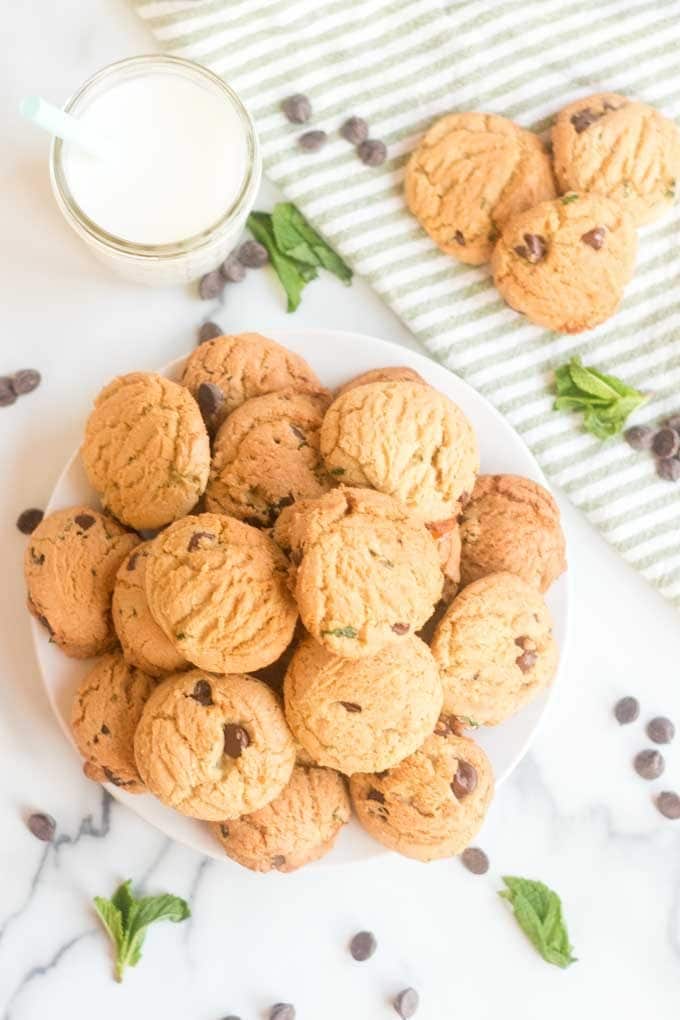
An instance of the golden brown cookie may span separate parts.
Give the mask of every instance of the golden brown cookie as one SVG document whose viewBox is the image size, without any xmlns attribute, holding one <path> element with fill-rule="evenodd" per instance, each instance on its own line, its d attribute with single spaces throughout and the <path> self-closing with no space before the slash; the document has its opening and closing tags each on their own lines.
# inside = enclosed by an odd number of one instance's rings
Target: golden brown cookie
<svg viewBox="0 0 680 1020">
<path fill-rule="evenodd" d="M 210 477 L 205 498 L 206 510 L 231 515 L 257 527 L 271 527 L 282 508 L 298 499 L 319 497 L 332 486 L 332 478 L 326 473 L 319 451 L 319 430 L 331 398 L 326 393 L 305 393 L 287 389 L 248 400 L 235 410 L 222 425 L 215 439 Z"/>
<path fill-rule="evenodd" d="M 215 415 L 215 423 L 218 427 L 227 416 L 248 399 L 288 388 L 304 391 L 318 391 L 323 388 L 317 377 L 304 359 L 275 342 L 257 333 L 244 333 L 236 335 L 225 335 L 200 345 L 188 358 L 181 381 L 196 397 L 201 383 L 211 383 L 221 390 L 224 402 Z"/>
<path fill-rule="evenodd" d="M 443 597 L 446 602 L 450 602 L 458 591 L 461 579 L 461 536 L 458 518 L 451 518 L 445 521 L 441 521 L 428 524 L 428 529 L 437 542 L 441 566 L 444 577 L 444 586 Z"/>
<path fill-rule="evenodd" d="M 186 815 L 211 821 L 222 821 L 258 810 L 279 795 L 290 779 L 295 759 L 294 745 L 276 696 L 261 682 L 245 675 L 216 676 L 198 669 L 170 677 L 158 684 L 146 703 L 135 735 L 134 750 L 139 773 L 149 790 L 165 804 Z"/>
<path fill-rule="evenodd" d="M 302 621 L 309 633 L 335 655 L 351 658 L 373 655 L 386 645 L 400 641 L 420 628 L 429 617 L 442 592 L 443 580 L 436 543 L 424 525 L 410 517 L 398 501 L 380 493 L 341 487 L 330 492 L 292 519 L 299 533 L 292 536 L 291 560 L 299 562 L 295 579 L 295 592 Z"/>
<path fill-rule="evenodd" d="M 332 655 L 309 637 L 301 643 L 293 656 L 284 684 L 284 700 L 286 717 L 295 738 L 316 762 L 349 775 L 359 771 L 380 771 L 390 767 L 413 752 L 433 730 L 442 706 L 442 688 L 436 663 L 427 646 L 414 635 L 389 645 L 374 656 L 360 659 L 342 659 Z"/>
<path fill-rule="evenodd" d="M 462 547 L 460 564 L 462 584 L 466 585 L 488 574 L 506 571 L 515 574 L 540 591 L 545 592 L 566 567 L 564 535 L 561 528 L 559 509 L 551 494 L 543 487 L 530 479 L 514 475 L 481 475 L 477 480 L 471 498 L 462 511 L 460 528 Z"/>
<path fill-rule="evenodd" d="M 367 384 L 349 391 L 334 401 L 327 413 L 321 429 L 321 451 L 329 472 L 346 485 L 370 487 L 398 498 L 413 515 L 427 522 L 445 520 L 457 514 L 459 501 L 464 494 L 471 492 L 479 465 L 476 437 L 468 420 L 456 404 L 430 387 L 408 382 Z"/>
<path fill-rule="evenodd" d="M 634 270 L 637 242 L 633 220 L 616 201 L 596 194 L 570 193 L 550 202 L 545 202 L 508 220 L 494 251 L 491 265 L 495 283 L 501 295 L 510 307 L 524 314 L 534 323 L 561 333 L 577 333 L 591 328 L 609 318 L 617 309 Z"/>
<path fill-rule="evenodd" d="M 501 116 L 481 113 L 455 113 L 443 117 L 432 126 L 410 158 L 405 177 L 406 200 L 410 210 L 440 249 L 465 263 L 476 265 L 489 260 L 500 227 L 514 214 L 554 197 L 556 193 L 550 158 L 538 136 Z"/>
<path fill-rule="evenodd" d="M 414 370 L 406 366 L 391 366 L 383 368 L 374 369 L 363 373 L 351 379 L 336 390 L 336 397 L 360 386 L 376 382 L 404 381 L 428 385 L 424 379 Z"/>
<path fill-rule="evenodd" d="M 494 783 L 491 765 L 484 751 L 472 740 L 458 736 L 443 719 L 418 750 L 395 767 L 380 775 L 356 774 L 349 780 L 352 801 L 360 822 L 368 833 L 388 848 L 422 862 L 457 855 L 471 843 L 481 827 L 493 795 Z"/>
<path fill-rule="evenodd" d="M 565 107 L 558 115 L 552 132 L 555 172 L 561 191 L 596 192 L 621 202 L 638 226 L 651 221 L 670 208 L 678 193 L 680 178 L 680 128 L 651 106 L 614 93 L 603 93 L 581 98 Z"/>
<path fill-rule="evenodd" d="M 138 537 L 126 531 L 109 517 L 85 506 L 80 506 L 52 512 L 40 523 L 31 536 L 25 553 L 24 566 L 28 597 L 28 608 L 50 633 L 51 639 L 68 655 L 75 658 L 87 658 L 112 648 L 117 640 L 111 621 L 111 601 L 116 572 L 129 551 L 139 543 Z"/>
<path fill-rule="evenodd" d="M 477 724 L 496 725 L 508 718 L 529 702 L 553 681 L 558 661 L 558 652 L 552 632 L 552 618 L 540 594 L 519 577 L 509 573 L 495 573 L 486 576 L 470 584 L 456 597 L 437 627 L 431 649 L 439 667 L 444 689 L 444 708 L 447 713 L 466 717 Z"/>
<path fill-rule="evenodd" d="M 205 513 L 176 522 L 163 531 L 153 542 L 146 566 L 146 596 L 152 616 L 175 647 L 188 661 L 203 668 L 222 673 L 259 669 L 275 661 L 291 641 L 297 618 L 297 609 L 286 584 L 287 564 L 282 553 L 266 534 L 233 518 Z"/>
<path fill-rule="evenodd" d="M 155 529 L 183 516 L 193 509 L 206 486 L 210 464 L 209 440 L 198 406 L 183 386 L 152 373 L 137 372 L 116 378 L 102 390 L 88 419 L 82 451 L 83 462 L 89 479 L 105 506 L 122 522 L 138 529 Z"/>
<path fill-rule="evenodd" d="M 279 795 L 262 809 L 236 820 L 213 824 L 213 830 L 227 856 L 245 867 L 257 872 L 279 871 L 290 872 L 320 858 L 330 851 L 340 830 L 349 820 L 351 813 L 349 798 L 344 780 L 338 773 L 328 769 L 296 765 L 287 785 Z"/>
<path fill-rule="evenodd" d="M 88 778 L 98 782 L 109 782 L 131 793 L 142 793 L 144 789 L 134 758 L 134 734 L 144 706 L 154 686 L 152 678 L 125 662 L 119 651 L 103 655 L 80 682 L 72 705 L 71 726 L 74 739 L 80 753 L 85 759 L 84 771 Z"/>
<path fill-rule="evenodd" d="M 113 622 L 126 662 L 157 678 L 170 673 L 178 672 L 188 667 L 188 662 L 169 640 L 153 618 L 149 609 L 146 594 L 146 562 L 150 552 L 150 542 L 135 548 L 120 566 L 117 574 L 113 593 L 112 608 Z"/>
</svg>

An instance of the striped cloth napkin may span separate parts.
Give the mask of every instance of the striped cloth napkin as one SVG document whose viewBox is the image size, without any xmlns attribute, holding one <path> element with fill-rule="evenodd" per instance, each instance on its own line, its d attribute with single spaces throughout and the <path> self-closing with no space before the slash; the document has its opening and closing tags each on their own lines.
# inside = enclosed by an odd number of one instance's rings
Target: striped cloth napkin
<svg viewBox="0 0 680 1020">
<path fill-rule="evenodd" d="M 267 174 L 411 328 L 430 354 L 482 392 L 519 431 L 552 481 L 562 488 L 618 551 L 667 597 L 680 607 L 680 486 L 657 479 L 651 456 L 633 453 L 620 439 L 603 443 L 581 430 L 578 418 L 552 411 L 551 370 L 574 354 L 654 396 L 635 418 L 640 424 L 680 410 L 680 206 L 660 222 L 641 230 L 638 268 L 619 314 L 607 323 L 581 336 L 563 336 L 535 327 L 503 305 L 484 268 L 465 267 L 440 253 L 404 208 L 402 175 L 408 154 L 433 119 L 451 110 L 478 110 L 502 114 L 540 132 L 547 129 L 552 113 L 577 97 L 601 90 L 621 92 L 658 106 L 668 117 L 680 117 L 680 0 L 509 0 L 505 4 L 470 0 L 132 0 L 165 50 L 202 62 L 231 82 L 247 103 L 258 125 Z M 304 154 L 294 144 L 300 129 L 285 122 L 278 105 L 292 91 L 309 94 L 315 111 L 311 127 L 325 129 L 331 138 L 321 153 Z M 336 130 L 351 113 L 368 119 L 372 136 L 388 143 L 389 159 L 380 169 L 366 168 Z"/>
</svg>

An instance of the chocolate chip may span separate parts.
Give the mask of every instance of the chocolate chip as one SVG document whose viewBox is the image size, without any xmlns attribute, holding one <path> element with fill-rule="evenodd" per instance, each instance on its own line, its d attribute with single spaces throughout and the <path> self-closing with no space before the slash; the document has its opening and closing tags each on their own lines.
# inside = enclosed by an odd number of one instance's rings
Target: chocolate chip
<svg viewBox="0 0 680 1020">
<path fill-rule="evenodd" d="M 634 761 L 634 768 L 640 777 L 647 780 L 652 780 L 658 778 L 663 772 L 665 768 L 665 762 L 661 753 L 653 749 L 645 749 L 636 755 Z"/>
<path fill-rule="evenodd" d="M 284 99 L 281 104 L 282 111 L 286 117 L 291 123 L 302 124 L 308 122 L 312 114 L 311 102 L 307 96 L 303 94 L 294 94 Z"/>
<path fill-rule="evenodd" d="M 619 700 L 614 707 L 614 714 L 619 724 L 624 725 L 629 724 L 637 719 L 639 715 L 640 709 L 639 703 L 637 699 L 631 696 L 626 696 Z"/>
<path fill-rule="evenodd" d="M 261 244 L 253 240 L 247 240 L 240 245 L 236 253 L 239 260 L 244 267 L 256 269 L 260 268 L 267 264 L 269 260 L 269 255 L 266 248 Z"/>
<path fill-rule="evenodd" d="M 675 733 L 675 728 L 673 722 L 669 719 L 665 717 L 654 717 L 648 724 L 646 728 L 646 732 L 649 738 L 656 744 L 668 744 L 673 740 Z"/>
<path fill-rule="evenodd" d="M 227 724 L 223 727 L 224 737 L 224 753 L 228 756 L 235 759 L 239 758 L 244 750 L 250 745 L 250 739 L 246 730 L 242 727 L 236 724 Z"/>
<path fill-rule="evenodd" d="M 213 705 L 212 693 L 212 689 L 209 683 L 205 679 L 201 679 L 196 682 L 193 693 L 189 696 L 203 706 L 207 707 Z"/>
<path fill-rule="evenodd" d="M 271 862 L 272 867 L 276 869 L 283 867 L 286 863 L 286 859 L 284 855 L 276 855 L 272 857 Z"/>
<path fill-rule="evenodd" d="M 465 238 L 463 234 L 460 230 L 456 230 L 454 234 L 454 241 L 461 246 L 465 246 Z"/>
<path fill-rule="evenodd" d="M 604 114 L 593 111 L 590 107 L 586 107 L 571 116 L 570 120 L 576 132 L 580 134 L 599 119 Z"/>
<path fill-rule="evenodd" d="M 532 650 L 525 650 L 515 661 L 522 673 L 526 673 L 533 668 L 538 658 L 538 656 L 536 652 Z"/>
<path fill-rule="evenodd" d="M 375 801 L 381 804 L 385 804 L 385 798 L 383 794 L 378 790 L 374 787 L 370 787 L 366 796 L 367 801 Z"/>
<path fill-rule="evenodd" d="M 94 517 L 89 514 L 77 514 L 73 521 L 84 531 L 89 530 L 96 522 Z"/>
<path fill-rule="evenodd" d="M 221 835 L 225 838 L 229 838 L 230 832 L 229 827 L 224 823 L 220 823 L 220 829 Z"/>
<path fill-rule="evenodd" d="M 33 547 L 30 547 L 30 553 L 31 561 L 38 566 L 42 566 L 45 561 L 45 555 L 41 553 L 37 555 Z"/>
<path fill-rule="evenodd" d="M 675 456 L 680 447 L 680 438 L 675 430 L 669 427 L 663 427 L 657 431 L 653 437 L 651 447 L 655 456 L 661 459 L 667 459 Z"/>
<path fill-rule="evenodd" d="M 219 325 L 211 321 L 205 321 L 200 327 L 198 331 L 198 344 L 200 345 L 223 335 L 223 331 Z"/>
<path fill-rule="evenodd" d="M 296 1014 L 295 1008 L 292 1004 L 284 1003 L 277 1003 L 270 1009 L 269 1020 L 295 1020 Z"/>
<path fill-rule="evenodd" d="M 547 253 L 547 243 L 544 237 L 540 235 L 530 234 L 523 234 L 525 245 L 516 246 L 514 249 L 515 253 L 530 263 L 535 264 L 544 259 Z"/>
<path fill-rule="evenodd" d="M 16 524 L 19 531 L 26 535 L 31 534 L 43 519 L 45 513 L 41 510 L 36 508 L 30 508 L 23 511 L 17 519 Z"/>
<path fill-rule="evenodd" d="M 387 157 L 387 149 L 385 145 L 382 141 L 375 139 L 367 139 L 358 146 L 357 151 L 359 156 L 363 163 L 369 166 L 374 167 L 382 165 L 385 161 Z"/>
<path fill-rule="evenodd" d="M 354 935 L 350 942 L 349 948 L 353 959 L 359 962 L 363 962 L 371 958 L 375 953 L 377 949 L 377 941 L 375 936 L 372 932 L 362 931 Z"/>
<path fill-rule="evenodd" d="M 0 406 L 9 406 L 16 402 L 16 395 L 12 386 L 12 380 L 8 377 L 0 377 Z"/>
<path fill-rule="evenodd" d="M 585 233 L 581 236 L 581 240 L 586 244 L 595 250 L 599 250 L 603 247 L 605 238 L 605 229 L 602 227 L 597 227 Z"/>
<path fill-rule="evenodd" d="M 340 135 L 351 144 L 357 146 L 367 139 L 369 130 L 367 122 L 362 118 L 356 116 L 352 116 L 345 121 L 340 128 Z"/>
<path fill-rule="evenodd" d="M 299 428 L 291 423 L 290 429 L 293 434 L 302 444 L 307 444 L 307 438 L 304 432 Z M 293 500 L 291 497 L 291 503 Z"/>
<path fill-rule="evenodd" d="M 41 375 L 37 370 L 29 369 L 19 371 L 12 376 L 11 383 L 12 388 L 17 397 L 30 393 L 38 387 L 41 381 Z"/>
<path fill-rule="evenodd" d="M 224 394 L 221 388 L 212 382 L 202 382 L 198 388 L 196 399 L 204 421 L 210 421 L 221 409 L 224 403 Z"/>
<path fill-rule="evenodd" d="M 187 551 L 192 552 L 200 548 L 200 544 L 203 539 L 206 539 L 214 542 L 216 537 L 213 533 L 202 531 L 192 533 L 192 535 L 187 546 Z"/>
<path fill-rule="evenodd" d="M 127 570 L 132 571 L 136 568 L 137 560 L 138 562 L 139 552 L 134 552 L 129 558 L 127 562 Z"/>
<path fill-rule="evenodd" d="M 656 805 L 661 814 L 667 818 L 672 820 L 676 820 L 680 818 L 680 796 L 674 792 L 668 791 L 663 791 L 658 796 L 656 800 Z"/>
<path fill-rule="evenodd" d="M 216 270 L 204 275 L 199 282 L 199 295 L 201 299 L 206 300 L 214 299 L 220 296 L 225 286 L 225 281 L 220 272 Z"/>
<path fill-rule="evenodd" d="M 48 632 L 51 636 L 55 635 L 53 629 L 46 616 L 44 615 L 38 615 L 37 619 Z M 41 562 L 45 559 L 43 556 Z"/>
<path fill-rule="evenodd" d="M 476 768 L 470 763 L 463 760 L 459 760 L 458 767 L 451 784 L 451 788 L 458 799 L 463 799 L 474 791 L 477 785 L 478 778 Z"/>
<path fill-rule="evenodd" d="M 664 480 L 674 482 L 680 480 L 680 460 L 672 457 L 667 459 L 658 459 L 656 466 L 657 476 Z"/>
<path fill-rule="evenodd" d="M 56 820 L 51 816 L 44 813 L 33 813 L 28 818 L 26 823 L 29 830 L 36 838 L 44 842 L 51 842 L 54 837 L 56 829 Z"/>
<path fill-rule="evenodd" d="M 102 724 L 100 732 L 104 735 L 110 735 L 110 731 L 109 727 L 105 724 Z"/>
<path fill-rule="evenodd" d="M 233 283 L 241 282 L 245 277 L 245 268 L 241 262 L 237 257 L 235 253 L 232 253 L 223 261 L 220 267 L 220 272 L 225 281 Z"/>
<path fill-rule="evenodd" d="M 468 847 L 461 853 L 461 862 L 467 870 L 476 875 L 485 874 L 489 869 L 489 860 L 487 855 L 482 849 L 474 847 Z"/>
<path fill-rule="evenodd" d="M 400 635 L 404 635 L 408 633 L 410 629 L 410 625 L 407 623 L 399 623 L 399 622 L 392 625 L 391 629 L 395 634 Z"/>
<path fill-rule="evenodd" d="M 653 439 L 655 435 L 655 431 L 652 427 L 639 425 L 628 428 L 624 433 L 624 438 L 630 447 L 635 450 L 646 450 L 651 448 Z"/>
<path fill-rule="evenodd" d="M 355 703 L 341 701 L 340 704 L 345 708 L 347 712 L 352 713 L 358 713 L 362 711 L 361 706 Z"/>
<path fill-rule="evenodd" d="M 327 143 L 327 133 L 321 130 L 311 130 L 298 137 L 298 145 L 303 151 L 310 152 L 315 152 L 320 150 Z"/>
<path fill-rule="evenodd" d="M 122 787 L 126 785 L 125 781 L 121 779 L 108 768 L 103 766 L 103 770 L 107 779 L 114 785 L 118 787 Z"/>
<path fill-rule="evenodd" d="M 407 988 L 400 992 L 396 997 L 394 1001 L 394 1009 L 402 1020 L 409 1020 L 416 1014 L 419 1004 L 419 996 L 415 989 L 411 988 Z"/>
</svg>

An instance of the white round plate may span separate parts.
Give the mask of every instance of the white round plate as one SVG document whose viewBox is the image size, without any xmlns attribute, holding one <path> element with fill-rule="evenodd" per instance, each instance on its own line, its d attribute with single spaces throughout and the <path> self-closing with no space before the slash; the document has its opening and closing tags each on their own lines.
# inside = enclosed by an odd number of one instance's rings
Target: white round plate
<svg viewBox="0 0 680 1020">
<path fill-rule="evenodd" d="M 274 330 L 266 334 L 307 359 L 325 385 L 332 388 L 367 370 L 392 365 L 407 365 L 419 372 L 432 385 L 456 402 L 468 416 L 477 432 L 483 473 L 511 473 L 530 477 L 547 487 L 547 482 L 532 454 L 506 420 L 479 394 L 445 368 L 423 356 L 389 342 L 356 333 L 328 330 Z M 526 752 L 545 711 L 550 693 L 546 692 L 502 726 L 479 730 L 474 735 L 492 760 L 497 786 L 509 775 Z M 67 658 L 48 640 L 45 630 L 33 620 L 33 635 L 38 660 L 47 695 L 61 727 L 72 743 L 69 721 L 72 698 L 77 685 L 91 663 Z M 174 840 L 221 861 L 227 861 L 206 824 L 171 811 L 150 795 L 132 795 L 109 785 L 111 794 Z M 78 504 L 98 505 L 97 497 L 87 481 L 77 450 L 65 466 L 48 503 L 47 511 Z M 325 860 L 334 864 L 360 860 L 384 851 L 354 821 L 342 832 L 333 851 Z M 555 621 L 555 635 L 564 657 L 567 632 L 569 589 L 566 574 L 551 587 L 547 600 Z M 166 376 L 179 379 L 185 359 L 179 359 L 160 371 Z"/>
</svg>

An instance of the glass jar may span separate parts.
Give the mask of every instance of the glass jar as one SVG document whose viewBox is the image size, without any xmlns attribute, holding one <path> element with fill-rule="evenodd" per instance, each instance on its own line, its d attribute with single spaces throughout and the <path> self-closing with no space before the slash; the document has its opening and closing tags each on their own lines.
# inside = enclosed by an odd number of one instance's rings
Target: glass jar
<svg viewBox="0 0 680 1020">
<path fill-rule="evenodd" d="M 53 194 L 66 221 L 98 259 L 127 279 L 152 285 L 168 285 L 191 281 L 216 267 L 237 244 L 259 188 L 261 177 L 261 158 L 258 140 L 252 119 L 237 94 L 220 78 L 204 67 L 185 59 L 164 55 L 146 55 L 123 60 L 102 69 L 87 81 L 65 105 L 65 111 L 78 117 L 96 97 L 115 85 L 136 77 L 160 73 L 178 75 L 215 94 L 231 105 L 244 132 L 246 147 L 245 173 L 237 194 L 215 223 L 201 233 L 166 244 L 140 244 L 108 232 L 92 220 L 77 203 L 70 189 L 65 168 L 65 144 L 60 138 L 53 139 L 50 156 L 50 175 Z"/>
</svg>

